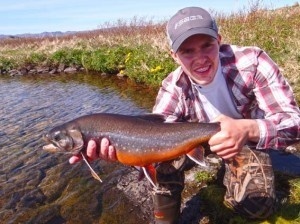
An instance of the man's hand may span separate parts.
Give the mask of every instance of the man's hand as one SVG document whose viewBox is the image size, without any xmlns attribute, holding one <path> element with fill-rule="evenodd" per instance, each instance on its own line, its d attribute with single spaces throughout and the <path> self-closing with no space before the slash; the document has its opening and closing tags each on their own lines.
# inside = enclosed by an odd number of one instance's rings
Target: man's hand
<svg viewBox="0 0 300 224">
<path fill-rule="evenodd" d="M 100 143 L 100 147 L 98 151 L 97 149 L 97 145 L 95 141 L 94 140 L 90 140 L 88 143 L 87 149 L 86 152 L 87 159 L 90 160 L 103 159 L 107 161 L 117 161 L 116 154 L 114 147 L 111 145 L 110 144 L 108 139 L 107 138 L 103 138 Z M 73 156 L 69 159 L 69 163 L 72 164 L 73 164 L 81 160 L 83 158 L 79 155 Z"/>
<path fill-rule="evenodd" d="M 209 143 L 211 151 L 214 152 L 223 159 L 227 159 L 231 158 L 237 154 L 248 141 L 259 142 L 259 129 L 258 125 L 256 121 L 251 119 L 234 119 L 224 115 L 220 115 L 214 122 L 220 122 L 221 126 L 221 131 L 212 136 L 208 143 Z"/>
</svg>

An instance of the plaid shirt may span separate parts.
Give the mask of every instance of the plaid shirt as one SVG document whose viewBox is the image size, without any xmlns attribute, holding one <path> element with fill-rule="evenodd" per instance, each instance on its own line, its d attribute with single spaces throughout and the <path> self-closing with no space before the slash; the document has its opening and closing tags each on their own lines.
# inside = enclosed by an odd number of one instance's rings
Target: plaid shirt
<svg viewBox="0 0 300 224">
<path fill-rule="evenodd" d="M 256 119 L 260 130 L 260 139 L 256 147 L 260 149 L 274 148 L 279 149 L 296 142 L 300 140 L 300 112 L 296 102 L 291 88 L 280 72 L 278 67 L 265 52 L 258 48 L 254 47 L 239 47 L 232 45 L 220 45 L 220 55 L 221 69 L 224 76 L 234 104 L 238 112 L 246 119 Z M 168 122 L 185 121 L 209 122 L 208 117 L 199 98 L 195 86 L 191 84 L 190 80 L 180 67 L 167 76 L 163 81 L 157 97 L 153 112 L 165 115 Z"/>
</svg>

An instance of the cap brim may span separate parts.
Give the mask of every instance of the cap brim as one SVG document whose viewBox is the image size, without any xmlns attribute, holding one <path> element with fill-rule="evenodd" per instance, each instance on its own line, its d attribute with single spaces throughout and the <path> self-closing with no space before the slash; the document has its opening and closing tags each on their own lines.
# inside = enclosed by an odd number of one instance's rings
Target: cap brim
<svg viewBox="0 0 300 224">
<path fill-rule="evenodd" d="M 208 35 L 216 39 L 217 39 L 218 34 L 217 33 L 215 30 L 208 28 L 194 28 L 185 32 L 180 36 L 173 42 L 171 47 L 174 52 L 177 52 L 181 44 L 188 38 L 192 36 L 197 34 L 201 34 Z"/>
</svg>

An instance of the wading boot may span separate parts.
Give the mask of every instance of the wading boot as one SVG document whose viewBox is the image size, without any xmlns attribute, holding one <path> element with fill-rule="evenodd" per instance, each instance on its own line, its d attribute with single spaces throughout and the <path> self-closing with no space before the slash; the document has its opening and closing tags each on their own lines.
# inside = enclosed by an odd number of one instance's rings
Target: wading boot
<svg viewBox="0 0 300 224">
<path fill-rule="evenodd" d="M 179 221 L 180 215 L 181 197 L 181 193 L 184 187 L 184 171 L 181 169 L 184 162 L 185 158 L 183 158 L 178 160 L 170 162 L 165 162 L 161 163 L 156 167 L 157 183 L 156 187 L 152 188 L 153 198 L 154 212 L 155 224 L 177 224 Z"/>
<path fill-rule="evenodd" d="M 232 159 L 225 162 L 225 174 L 223 182 L 227 189 L 224 200 L 224 204 L 228 207 L 231 208 L 240 214 L 250 219 L 265 219 L 273 213 L 275 209 L 275 198 L 274 175 L 270 157 L 268 153 L 263 151 L 253 150 L 246 146 Z"/>
<path fill-rule="evenodd" d="M 180 216 L 181 196 L 181 192 L 178 192 L 178 194 L 169 195 L 165 194 L 154 194 L 153 197 L 154 212 L 155 224 L 177 224 L 179 220 Z"/>
</svg>

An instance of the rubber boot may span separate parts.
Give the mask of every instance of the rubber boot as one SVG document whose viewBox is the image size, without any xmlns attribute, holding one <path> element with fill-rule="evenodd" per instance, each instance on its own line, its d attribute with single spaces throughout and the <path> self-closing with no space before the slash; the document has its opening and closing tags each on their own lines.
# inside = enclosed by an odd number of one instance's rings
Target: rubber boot
<svg viewBox="0 0 300 224">
<path fill-rule="evenodd" d="M 155 223 L 156 224 L 174 224 L 178 223 L 180 215 L 181 197 L 181 193 L 184 187 L 184 171 L 180 168 L 184 163 L 185 158 L 180 158 L 180 159 L 168 162 L 164 162 L 159 164 L 156 168 L 157 182 L 157 186 L 152 189 Z"/>
<path fill-rule="evenodd" d="M 155 224 L 177 224 L 179 220 L 180 215 L 181 195 L 179 194 L 174 195 L 154 194 L 153 197 L 154 210 Z"/>
</svg>

